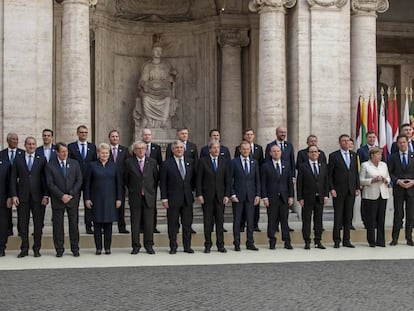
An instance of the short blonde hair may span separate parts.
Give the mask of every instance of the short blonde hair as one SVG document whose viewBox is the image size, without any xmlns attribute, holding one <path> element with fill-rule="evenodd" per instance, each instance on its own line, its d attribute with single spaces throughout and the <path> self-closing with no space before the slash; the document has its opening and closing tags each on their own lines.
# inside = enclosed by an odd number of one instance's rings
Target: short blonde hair
<svg viewBox="0 0 414 311">
<path fill-rule="evenodd" d="M 104 143 L 100 143 L 97 148 L 97 150 L 98 152 L 102 150 L 102 149 L 109 150 L 110 152 L 110 148 L 109 144 L 102 142 Z"/>
</svg>

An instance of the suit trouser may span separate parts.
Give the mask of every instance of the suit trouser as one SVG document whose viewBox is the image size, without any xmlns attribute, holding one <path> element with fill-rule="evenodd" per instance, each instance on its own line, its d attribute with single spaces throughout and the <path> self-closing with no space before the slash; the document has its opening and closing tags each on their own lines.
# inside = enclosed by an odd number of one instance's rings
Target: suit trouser
<svg viewBox="0 0 414 311">
<path fill-rule="evenodd" d="M 117 226 L 118 224 L 118 230 L 121 231 L 126 229 L 125 214 L 125 196 L 124 196 L 121 201 L 121 206 L 117 209 L 118 217 Z"/>
<path fill-rule="evenodd" d="M 267 236 L 269 239 L 269 243 L 272 244 L 276 243 L 276 239 L 275 236 L 279 222 L 281 223 L 282 237 L 283 242 L 290 242 L 290 236 L 288 224 L 289 207 L 287 203 L 286 204 L 280 196 L 275 200 L 269 200 L 269 206 L 267 209 L 268 217 Z"/>
<path fill-rule="evenodd" d="M 212 245 L 212 241 L 211 236 L 213 229 L 215 223 L 216 228 L 216 244 L 218 248 L 224 247 L 224 233 L 223 229 L 224 217 L 224 206 L 222 202 L 221 202 L 215 197 L 213 201 L 207 202 L 202 205 L 203 213 L 204 234 L 205 238 L 205 247 L 209 249 Z"/>
<path fill-rule="evenodd" d="M 13 232 L 13 224 L 12 217 L 13 219 L 12 214 L 12 208 L 9 208 L 5 211 L 7 212 L 6 216 L 7 222 L 8 235 L 9 233 L 12 234 Z M 18 230 L 19 232 L 19 229 Z"/>
<path fill-rule="evenodd" d="M 20 228 L 21 246 L 21 250 L 29 250 L 29 229 L 30 215 L 30 211 L 32 212 L 34 229 L 34 239 L 33 250 L 40 250 L 41 247 L 42 231 L 44 223 L 45 210 L 45 206 L 37 202 L 33 201 L 31 197 L 29 202 L 21 202 L 17 208 L 18 220 L 18 227 Z"/>
<path fill-rule="evenodd" d="M 6 208 L 6 204 L 4 202 L 4 206 L 0 206 L 0 250 L 5 250 L 8 239 L 9 221 L 8 223 L 9 208 Z"/>
<path fill-rule="evenodd" d="M 52 208 L 53 226 L 53 233 L 54 245 L 57 252 L 64 252 L 64 215 L 65 209 L 68 216 L 69 232 L 71 251 L 74 252 L 79 250 L 79 230 L 78 226 L 79 220 L 79 212 L 78 205 L 75 207 L 69 207 L 65 204 L 64 208 Z M 84 209 L 87 210 L 91 211 L 91 209 Z"/>
<path fill-rule="evenodd" d="M 236 246 L 240 246 L 240 233 L 241 219 L 244 211 L 246 215 L 247 227 L 246 233 L 247 237 L 246 245 L 250 246 L 254 244 L 253 233 L 254 207 L 253 203 L 246 200 L 233 203 L 233 232 L 234 240 L 233 244 Z"/>
<path fill-rule="evenodd" d="M 111 248 L 112 234 L 112 222 L 110 223 L 102 223 L 94 222 L 94 237 L 95 245 L 97 250 L 102 250 L 102 232 L 103 230 L 104 240 L 104 249 L 106 250 L 110 250 Z"/>
<path fill-rule="evenodd" d="M 177 241 L 177 224 L 179 224 L 179 217 L 181 217 L 182 232 L 182 236 L 183 246 L 185 250 L 191 247 L 191 227 L 193 219 L 193 205 L 186 202 L 181 206 L 174 206 L 173 202 L 169 201 L 169 207 L 167 211 L 168 234 L 170 242 L 170 249 L 177 249 L 178 246 Z"/>
<path fill-rule="evenodd" d="M 362 199 L 365 209 L 365 222 L 367 230 L 367 240 L 369 244 L 378 245 L 385 245 L 385 228 L 384 230 L 385 222 L 385 217 L 387 200 L 381 198 L 381 195 L 377 200 Z M 377 236 L 375 239 L 375 227 L 377 230 Z"/>
<path fill-rule="evenodd" d="M 412 240 L 412 232 L 414 220 L 414 197 L 407 194 L 407 191 L 404 191 L 404 196 L 394 196 L 394 213 L 392 235 L 392 240 L 398 240 L 400 230 L 402 226 L 404 217 L 404 201 L 405 203 L 405 211 L 406 215 L 405 220 L 405 236 L 406 240 Z"/>
<path fill-rule="evenodd" d="M 254 218 L 253 223 L 254 229 L 258 228 L 258 225 L 260 217 L 260 203 L 256 205 L 254 205 Z M 241 227 L 244 228 L 246 223 L 246 218 L 245 211 L 242 216 L 241 223 Z"/>
<path fill-rule="evenodd" d="M 141 199 L 141 204 L 131 205 L 130 204 L 131 227 L 131 232 L 132 248 L 141 248 L 140 239 L 140 228 L 142 223 L 144 230 L 144 248 L 152 247 L 153 243 L 153 230 L 154 228 L 153 223 L 154 213 L 155 207 L 150 207 L 147 205 L 144 195 Z"/>
<path fill-rule="evenodd" d="M 352 221 L 353 209 L 355 199 L 355 195 L 346 194 L 348 195 L 339 195 L 335 198 L 333 198 L 334 214 L 333 242 L 339 243 L 341 240 L 340 233 L 342 225 L 343 227 L 343 242 L 347 244 L 350 240 L 350 229 Z"/>
<path fill-rule="evenodd" d="M 315 196 L 315 198 L 311 199 L 304 199 L 304 205 L 302 208 L 302 222 L 303 224 L 302 229 L 302 233 L 305 243 L 310 243 L 311 241 L 310 232 L 311 234 L 311 222 L 312 214 L 313 212 L 314 234 L 314 243 L 320 243 L 322 235 L 322 231 L 323 225 L 322 226 L 323 210 L 323 203 L 320 202 L 319 196 Z"/>
</svg>

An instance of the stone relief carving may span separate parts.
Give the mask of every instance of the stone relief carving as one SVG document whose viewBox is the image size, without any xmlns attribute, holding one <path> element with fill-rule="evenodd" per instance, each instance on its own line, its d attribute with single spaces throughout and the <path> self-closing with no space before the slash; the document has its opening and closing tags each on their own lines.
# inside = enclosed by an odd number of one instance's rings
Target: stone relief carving
<svg viewBox="0 0 414 311">
<path fill-rule="evenodd" d="M 152 54 L 153 58 L 142 65 L 138 86 L 139 95 L 136 99 L 136 104 L 133 115 L 135 123 L 135 127 L 145 127 L 167 129 L 171 129 L 171 117 L 175 115 L 176 109 L 178 104 L 178 100 L 175 96 L 175 87 L 176 77 L 178 73 L 167 61 L 161 59 L 162 51 L 162 47 L 159 41 L 153 43 Z"/>
<path fill-rule="evenodd" d="M 218 34 L 218 42 L 220 46 L 224 47 L 225 45 L 229 45 L 235 47 L 244 47 L 248 45 L 249 44 L 249 40 L 248 36 L 247 31 L 243 31 L 236 29 L 221 29 Z"/>
<path fill-rule="evenodd" d="M 296 0 L 250 0 L 249 5 L 249 9 L 254 12 L 271 11 L 275 11 L 280 10 L 284 11 L 285 8 L 291 8 L 296 5 Z"/>
<path fill-rule="evenodd" d="M 387 0 L 352 0 L 351 3 L 351 7 L 352 11 L 356 13 L 361 12 L 374 12 L 383 13 L 387 11 L 389 7 L 389 1 Z"/>
<path fill-rule="evenodd" d="M 323 7 L 329 7 L 334 6 L 338 8 L 340 8 L 344 6 L 347 2 L 349 0 L 308 0 L 308 4 L 312 7 L 312 6 L 317 5 Z"/>
</svg>

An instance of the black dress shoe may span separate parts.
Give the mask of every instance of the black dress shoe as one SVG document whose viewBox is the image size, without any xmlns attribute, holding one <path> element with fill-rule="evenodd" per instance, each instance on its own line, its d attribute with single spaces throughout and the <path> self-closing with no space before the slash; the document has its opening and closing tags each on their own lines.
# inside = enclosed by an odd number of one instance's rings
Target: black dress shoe
<svg viewBox="0 0 414 311">
<path fill-rule="evenodd" d="M 59 258 L 63 256 L 63 252 L 57 252 L 56 254 L 56 258 L 57 257 Z"/>
<path fill-rule="evenodd" d="M 349 242 L 344 242 L 343 245 L 344 247 L 351 248 L 355 248 L 355 246 Z"/>
<path fill-rule="evenodd" d="M 79 251 L 73 251 L 72 253 L 74 257 L 79 257 L 80 255 Z"/>
<path fill-rule="evenodd" d="M 304 249 L 306 250 L 310 250 L 310 243 L 307 243 L 306 241 Z"/>
<path fill-rule="evenodd" d="M 17 258 L 22 258 L 28 256 L 28 250 L 23 250 L 18 254 Z"/>
<path fill-rule="evenodd" d="M 134 247 L 131 252 L 132 255 L 135 255 L 139 253 L 140 249 L 138 247 Z"/>
<path fill-rule="evenodd" d="M 253 244 L 251 245 L 249 245 L 245 248 L 248 250 L 258 251 L 259 249 Z"/>
<path fill-rule="evenodd" d="M 105 255 L 110 255 L 111 254 L 111 250 L 109 249 L 105 249 Z"/>
<path fill-rule="evenodd" d="M 261 230 L 257 227 L 256 227 L 252 230 L 256 232 L 261 232 Z"/>
<path fill-rule="evenodd" d="M 375 243 L 369 243 L 369 247 L 373 248 L 376 247 Z"/>
<path fill-rule="evenodd" d="M 240 232 L 245 232 L 245 227 L 241 227 L 240 230 Z"/>
<path fill-rule="evenodd" d="M 156 228 L 154 228 L 154 233 L 160 233 L 160 231 Z"/>
<path fill-rule="evenodd" d="M 86 233 L 89 234 L 94 234 L 94 232 L 92 228 L 86 228 Z"/>
<path fill-rule="evenodd" d="M 129 234 L 130 232 L 124 228 L 125 229 L 119 229 L 119 233 L 122 234 Z"/>
<path fill-rule="evenodd" d="M 235 251 L 240 252 L 241 250 L 240 246 L 236 245 L 234 248 Z"/>
<path fill-rule="evenodd" d="M 293 229 L 289 227 L 288 226 L 289 232 L 294 232 L 294 229 Z"/>
<path fill-rule="evenodd" d="M 155 254 L 155 252 L 153 248 L 151 247 L 147 247 L 146 249 L 146 253 L 150 254 L 152 254 L 150 255 Z"/>
<path fill-rule="evenodd" d="M 34 257 L 39 258 L 37 257 L 41 257 L 40 251 L 38 250 L 33 250 L 34 254 Z"/>
<path fill-rule="evenodd" d="M 204 249 L 204 253 L 210 253 L 211 251 L 209 247 L 207 247 Z"/>
<path fill-rule="evenodd" d="M 224 228 L 223 227 L 223 232 L 228 232 L 228 230 Z"/>
<path fill-rule="evenodd" d="M 190 254 L 194 253 L 194 250 L 191 248 L 185 248 L 184 251 L 185 253 L 189 253 Z"/>
<path fill-rule="evenodd" d="M 191 230 L 191 234 L 196 234 L 196 232 L 192 227 Z"/>
<path fill-rule="evenodd" d="M 392 240 L 389 245 L 392 246 L 396 246 L 398 244 L 398 240 Z"/>
<path fill-rule="evenodd" d="M 5 251 L 6 250 L 2 249 L 0 251 L 0 257 L 4 257 L 5 255 Z"/>
<path fill-rule="evenodd" d="M 169 254 L 176 254 L 177 253 L 177 249 L 175 248 L 171 248 L 169 252 Z"/>
<path fill-rule="evenodd" d="M 293 250 L 293 248 L 290 242 L 285 242 L 284 244 L 284 248 L 289 250 Z"/>
<path fill-rule="evenodd" d="M 223 247 L 219 247 L 221 248 L 218 248 L 218 252 L 223 253 L 227 253 L 227 249 Z"/>
<path fill-rule="evenodd" d="M 350 226 L 350 230 L 354 230 L 355 232 L 356 228 L 352 225 Z"/>
<path fill-rule="evenodd" d="M 269 249 L 273 250 L 276 249 L 276 241 L 269 241 Z"/>
<path fill-rule="evenodd" d="M 385 243 L 376 243 L 376 246 L 381 247 L 386 247 Z"/>
<path fill-rule="evenodd" d="M 315 248 L 322 249 L 326 249 L 326 248 L 323 244 L 319 242 L 320 243 L 315 243 Z"/>
<path fill-rule="evenodd" d="M 414 244 L 413 240 L 407 240 L 407 245 L 412 246 L 414 246 Z"/>
<path fill-rule="evenodd" d="M 334 248 L 340 248 L 340 242 L 334 242 Z"/>
<path fill-rule="evenodd" d="M 102 250 L 96 250 L 95 254 L 97 255 L 101 255 L 102 254 Z"/>
</svg>

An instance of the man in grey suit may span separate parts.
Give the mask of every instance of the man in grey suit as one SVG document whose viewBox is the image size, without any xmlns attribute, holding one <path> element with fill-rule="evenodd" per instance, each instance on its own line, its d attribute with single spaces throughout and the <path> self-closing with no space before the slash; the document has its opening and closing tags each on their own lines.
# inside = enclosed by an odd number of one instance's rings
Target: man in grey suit
<svg viewBox="0 0 414 311">
<path fill-rule="evenodd" d="M 141 216 L 144 229 L 144 246 L 148 254 L 155 254 L 153 247 L 154 217 L 154 212 L 156 208 L 156 194 L 158 183 L 158 170 L 156 160 L 146 156 L 147 145 L 143 142 L 135 142 L 132 147 L 134 156 L 126 160 L 125 164 L 124 183 L 128 190 L 129 196 L 129 201 L 131 216 L 131 226 L 132 250 L 131 254 L 137 254 L 141 246 L 139 241 L 139 237 L 141 221 Z"/>
<path fill-rule="evenodd" d="M 79 218 L 79 209 L 80 193 L 83 181 L 82 174 L 79 164 L 75 159 L 68 158 L 68 149 L 66 144 L 62 143 L 56 143 L 56 149 L 57 159 L 48 163 L 46 167 L 46 175 L 47 185 L 50 193 L 52 209 L 53 227 L 53 236 L 56 253 L 56 257 L 62 257 L 64 252 L 64 213 L 66 209 L 68 216 L 70 243 L 73 256 L 79 257 L 79 230 L 78 226 Z"/>
</svg>

